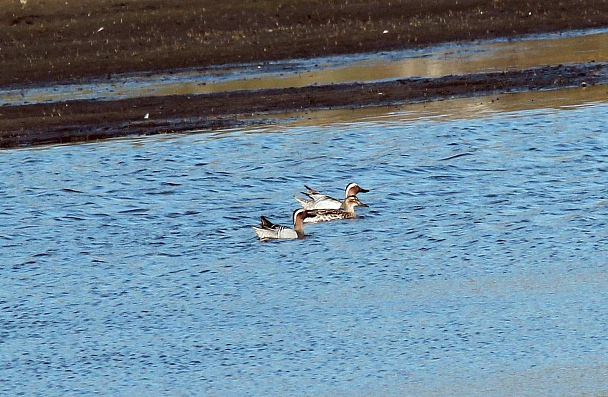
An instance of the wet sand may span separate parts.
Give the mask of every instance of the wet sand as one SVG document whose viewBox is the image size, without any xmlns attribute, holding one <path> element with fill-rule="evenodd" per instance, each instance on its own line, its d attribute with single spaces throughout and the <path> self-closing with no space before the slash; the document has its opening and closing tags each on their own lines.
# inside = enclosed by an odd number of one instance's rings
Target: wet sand
<svg viewBox="0 0 608 397">
<path fill-rule="evenodd" d="M 378 3 L 365 1 L 317 1 L 209 2 L 186 0 L 174 5 L 158 0 L 130 0 L 99 2 L 95 0 L 67 1 L 63 0 L 29 1 L 22 5 L 16 0 L 0 0 L 2 51 L 0 65 L 5 72 L 0 74 L 0 87 L 25 87 L 87 81 L 91 79 L 110 78 L 116 74 L 139 72 L 157 72 L 249 62 L 256 62 L 420 47 L 443 42 L 519 36 L 526 34 L 608 26 L 608 0 L 554 1 L 440 1 L 431 3 L 419 1 L 395 1 Z M 219 128 L 245 123 L 262 122 L 273 114 L 295 110 L 334 107 L 356 107 L 429 100 L 496 92 L 601 83 L 606 81 L 606 65 L 593 63 L 494 73 L 442 77 L 434 79 L 408 79 L 382 83 L 348 84 L 183 96 L 149 97 L 112 101 L 65 101 L 49 104 L 0 107 L 0 147 L 7 147 L 98 139 L 136 134 L 148 134 Z"/>
</svg>

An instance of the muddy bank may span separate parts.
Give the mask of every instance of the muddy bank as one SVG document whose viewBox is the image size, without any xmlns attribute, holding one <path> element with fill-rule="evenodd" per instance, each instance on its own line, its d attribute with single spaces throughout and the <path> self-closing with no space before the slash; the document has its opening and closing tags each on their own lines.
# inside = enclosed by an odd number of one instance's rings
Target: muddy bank
<svg viewBox="0 0 608 397">
<path fill-rule="evenodd" d="M 442 42 L 513 36 L 533 33 L 608 26 L 608 0 L 573 0 L 565 1 L 543 0 L 439 0 L 431 2 L 418 0 L 396 0 L 377 2 L 365 0 L 334 1 L 304 0 L 297 1 L 273 0 L 252 1 L 230 0 L 216 1 L 182 0 L 178 2 L 159 0 L 25 0 L 25 6 L 17 0 L 0 0 L 0 69 L 0 86 L 31 84 L 138 71 L 155 71 L 243 62 L 260 62 L 279 59 L 315 57 L 325 55 L 408 48 Z"/>
<path fill-rule="evenodd" d="M 116 74 L 146 71 L 157 72 L 193 67 L 201 68 L 217 65 L 418 47 L 441 42 L 517 36 L 524 34 L 608 26 L 608 0 L 534 1 L 441 0 L 436 2 L 397 0 L 389 2 L 303 0 L 298 2 L 271 0 L 248 2 L 229 0 L 221 2 L 186 0 L 173 4 L 158 0 L 99 1 L 95 0 L 27 0 L 23 6 L 18 0 L 0 0 L 0 68 L 0 87 L 20 87 L 61 82 L 80 82 Z M 331 107 L 353 107 L 438 99 L 491 92 L 599 83 L 605 81 L 605 65 L 594 63 L 479 75 L 451 76 L 434 79 L 411 79 L 379 84 L 346 84 L 291 89 L 132 99 L 106 102 L 66 100 L 52 104 L 0 107 L 0 147 L 89 140 L 135 134 L 146 134 L 226 127 L 247 122 L 252 115 L 271 117 L 274 112 Z"/>
<path fill-rule="evenodd" d="M 228 128 L 249 123 L 259 123 L 272 118 L 274 114 L 288 111 L 384 105 L 408 102 L 438 100 L 449 98 L 504 92 L 526 89 L 546 89 L 577 85 L 582 89 L 586 86 L 608 81 L 608 63 L 547 67 L 496 73 L 484 73 L 428 79 L 405 79 L 380 83 L 358 84 L 344 84 L 286 89 L 232 92 L 190 96 L 174 96 L 139 98 L 117 101 L 78 101 L 66 103 L 42 104 L 12 107 L 0 120 L 0 148 L 55 143 L 75 142 L 129 135 L 140 135 L 208 129 Z"/>
</svg>

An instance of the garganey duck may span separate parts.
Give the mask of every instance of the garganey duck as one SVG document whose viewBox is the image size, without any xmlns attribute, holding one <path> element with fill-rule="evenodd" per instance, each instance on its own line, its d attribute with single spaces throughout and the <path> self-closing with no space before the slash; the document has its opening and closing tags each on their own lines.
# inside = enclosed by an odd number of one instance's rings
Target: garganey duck
<svg viewBox="0 0 608 397">
<path fill-rule="evenodd" d="M 303 209 L 294 210 L 293 216 L 292 214 L 294 228 L 293 229 L 286 226 L 278 225 L 271 222 L 263 216 L 261 216 L 261 222 L 260 226 L 253 226 L 253 228 L 260 240 L 275 239 L 300 239 L 304 237 L 303 222 L 305 218 L 309 215 L 308 211 Z"/>
<path fill-rule="evenodd" d="M 308 192 L 301 192 L 310 198 L 310 200 L 303 199 L 296 196 L 293 197 L 302 205 L 303 208 L 308 210 L 313 209 L 337 209 L 343 208 L 343 201 L 331 197 L 321 193 L 305 185 Z M 369 190 L 362 188 L 356 183 L 349 183 L 345 189 L 345 199 L 351 196 L 355 196 L 359 193 L 367 193 Z"/>
<path fill-rule="evenodd" d="M 346 198 L 343 203 L 344 209 L 324 209 L 308 210 L 308 216 L 303 221 L 303 223 L 314 223 L 345 219 L 353 218 L 356 216 L 355 207 L 359 206 L 368 207 L 368 205 L 361 202 L 354 194 Z"/>
</svg>

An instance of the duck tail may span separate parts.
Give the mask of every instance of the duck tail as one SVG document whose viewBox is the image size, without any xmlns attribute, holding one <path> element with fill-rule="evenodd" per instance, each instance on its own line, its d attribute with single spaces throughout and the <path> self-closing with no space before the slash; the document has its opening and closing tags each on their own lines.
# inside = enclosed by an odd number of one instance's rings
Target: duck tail
<svg viewBox="0 0 608 397">
<path fill-rule="evenodd" d="M 294 198 L 304 209 L 308 209 L 312 208 L 312 201 L 310 200 L 306 200 L 294 195 Z"/>
</svg>

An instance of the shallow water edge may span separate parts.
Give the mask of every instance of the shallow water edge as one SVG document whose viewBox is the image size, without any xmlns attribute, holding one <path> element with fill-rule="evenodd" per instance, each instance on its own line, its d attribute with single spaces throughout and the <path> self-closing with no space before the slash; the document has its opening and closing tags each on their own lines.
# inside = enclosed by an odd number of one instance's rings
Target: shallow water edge
<svg viewBox="0 0 608 397">
<path fill-rule="evenodd" d="M 295 111 L 382 106 L 511 92 L 603 84 L 608 81 L 608 63 L 590 63 L 579 65 L 564 65 L 500 72 L 450 76 L 435 78 L 416 78 L 364 84 L 342 84 L 296 88 L 253 91 L 242 91 L 191 96 L 148 97 L 116 101 L 69 101 L 58 103 L 0 108 L 4 116 L 0 121 L 0 147 L 5 148 L 46 144 L 78 142 L 126 136 L 223 129 L 237 126 L 262 124 L 275 119 L 277 114 Z"/>
</svg>

